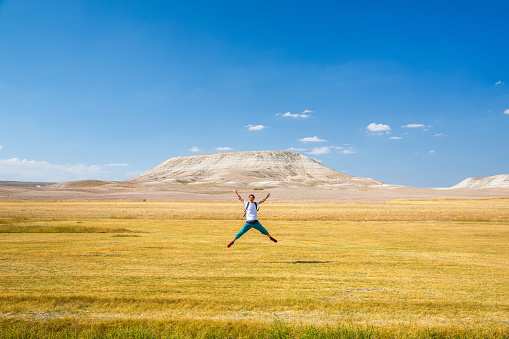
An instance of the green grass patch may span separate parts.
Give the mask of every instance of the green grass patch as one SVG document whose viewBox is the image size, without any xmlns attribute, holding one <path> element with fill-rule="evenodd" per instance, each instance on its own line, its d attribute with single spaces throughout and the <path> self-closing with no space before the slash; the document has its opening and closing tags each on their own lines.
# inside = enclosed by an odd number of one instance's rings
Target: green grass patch
<svg viewBox="0 0 509 339">
<path fill-rule="evenodd" d="M 387 339 L 391 338 L 420 339 L 443 339 L 447 338 L 464 339 L 484 338 L 502 339 L 508 338 L 509 333 L 501 329 L 486 330 L 473 328 L 452 328 L 444 329 L 424 328 L 412 329 L 403 327 L 395 328 L 389 331 L 380 327 L 348 325 L 332 325 L 324 326 L 287 324 L 283 322 L 267 323 L 235 321 L 168 320 L 164 321 L 144 320 L 109 320 L 85 322 L 75 318 L 67 318 L 51 319 L 36 321 L 4 320 L 0 321 L 0 337 L 4 339 L 35 338 L 69 339 L 73 338 L 150 339 L 158 339 L 162 338 L 175 339 L 185 338 L 222 339 L 246 338 L 275 339 L 364 339 Z"/>
<path fill-rule="evenodd" d="M 4 224 L 0 224 L 0 233 L 133 233 L 133 231 L 128 229 L 122 228 L 115 228 L 115 229 L 100 227 L 74 226 L 64 226 L 42 225 L 20 225 Z"/>
<path fill-rule="evenodd" d="M 136 234 L 116 234 L 111 237 L 141 237 L 140 235 Z"/>
</svg>

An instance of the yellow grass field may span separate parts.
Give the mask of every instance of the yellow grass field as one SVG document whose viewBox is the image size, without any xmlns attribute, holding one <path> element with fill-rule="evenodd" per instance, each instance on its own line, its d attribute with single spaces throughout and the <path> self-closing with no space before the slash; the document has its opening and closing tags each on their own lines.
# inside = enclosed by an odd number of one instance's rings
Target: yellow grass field
<svg viewBox="0 0 509 339">
<path fill-rule="evenodd" d="M 509 337 L 509 199 L 449 200 L 395 201 L 383 203 L 264 203 L 259 212 L 260 221 L 279 242 L 275 245 L 255 230 L 250 231 L 227 250 L 226 245 L 242 227 L 243 206 L 236 202 L 0 202 L 0 337 L 67 337 L 92 337 L 109 326 L 121 337 L 132 337 L 126 329 L 140 329 L 138 337 L 219 337 L 328 337 L 326 333 L 352 337 Z"/>
</svg>

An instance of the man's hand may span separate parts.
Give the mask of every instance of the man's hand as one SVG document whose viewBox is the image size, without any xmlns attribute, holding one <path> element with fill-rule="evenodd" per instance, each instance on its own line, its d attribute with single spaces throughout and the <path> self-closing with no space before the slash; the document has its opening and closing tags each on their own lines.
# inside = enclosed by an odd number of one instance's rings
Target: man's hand
<svg viewBox="0 0 509 339">
<path fill-rule="evenodd" d="M 260 204 L 263 203 L 270 195 L 270 193 L 267 193 L 266 197 L 259 201 L 261 202 L 259 202 Z"/>
<path fill-rule="evenodd" d="M 237 192 L 237 190 L 235 189 L 233 190 L 236 195 L 240 201 L 244 202 L 242 198 L 241 198 Z"/>
</svg>

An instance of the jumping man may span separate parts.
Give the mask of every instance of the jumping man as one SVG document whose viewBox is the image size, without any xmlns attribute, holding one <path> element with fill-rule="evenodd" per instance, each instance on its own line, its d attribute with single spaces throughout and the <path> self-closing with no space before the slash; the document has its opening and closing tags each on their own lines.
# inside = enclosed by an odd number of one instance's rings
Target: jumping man
<svg viewBox="0 0 509 339">
<path fill-rule="evenodd" d="M 258 205 L 264 202 L 270 195 L 270 193 L 267 194 L 266 197 L 261 200 L 257 203 L 254 201 L 255 197 L 253 194 L 249 195 L 249 201 L 247 202 L 242 199 L 237 192 L 235 189 L 234 192 L 237 196 L 239 200 L 243 203 L 246 209 L 246 222 L 241 230 L 235 237 L 227 246 L 228 248 L 234 244 L 234 241 L 238 239 L 253 227 L 264 235 L 268 236 L 271 241 L 276 242 L 278 241 L 270 236 L 269 232 L 261 225 L 257 219 L 257 215 Z"/>
</svg>

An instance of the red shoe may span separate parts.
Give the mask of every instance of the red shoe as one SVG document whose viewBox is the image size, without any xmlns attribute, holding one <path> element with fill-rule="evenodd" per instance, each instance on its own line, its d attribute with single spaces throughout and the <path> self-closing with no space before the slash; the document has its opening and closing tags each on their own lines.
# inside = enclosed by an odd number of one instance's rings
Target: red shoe
<svg viewBox="0 0 509 339">
<path fill-rule="evenodd" d="M 227 248 L 231 247 L 234 243 L 234 241 L 231 241 L 227 246 Z"/>
<path fill-rule="evenodd" d="M 269 239 L 274 242 L 277 243 L 277 240 L 270 236 Z"/>
</svg>

